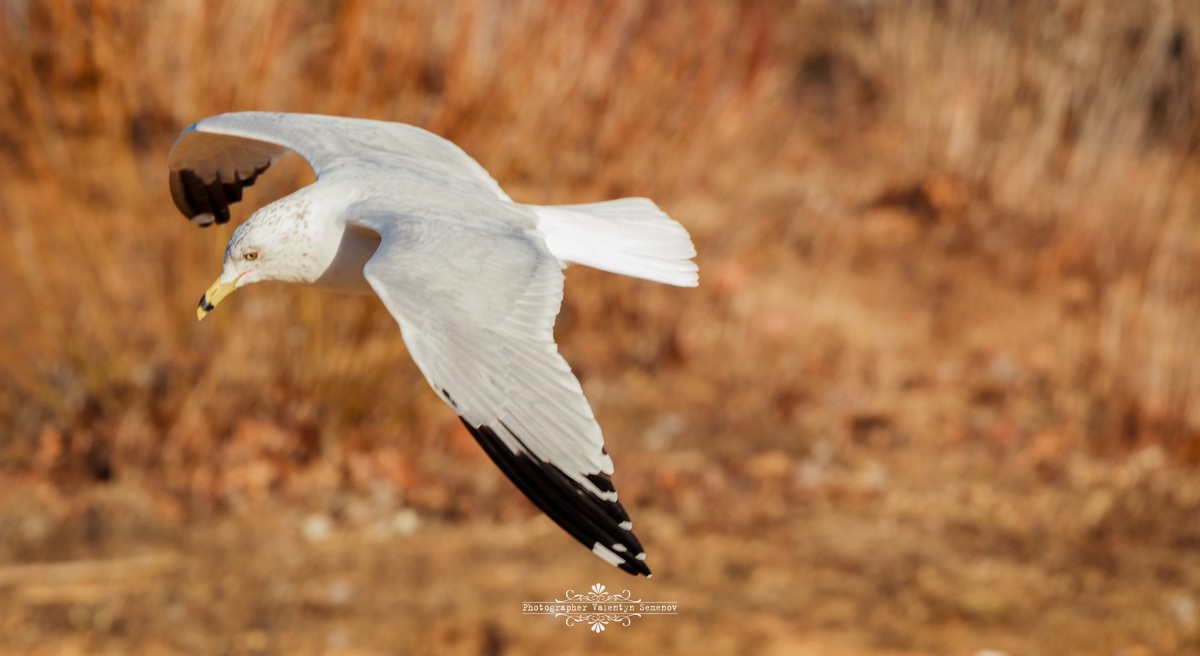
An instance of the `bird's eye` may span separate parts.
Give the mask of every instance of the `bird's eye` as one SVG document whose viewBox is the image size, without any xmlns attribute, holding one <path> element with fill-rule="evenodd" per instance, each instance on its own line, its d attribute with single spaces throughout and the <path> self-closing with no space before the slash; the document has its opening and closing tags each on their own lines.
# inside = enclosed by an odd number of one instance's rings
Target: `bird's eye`
<svg viewBox="0 0 1200 656">
<path fill-rule="evenodd" d="M 245 260 L 249 261 L 253 261 L 259 258 L 259 251 L 248 251 L 243 256 Z"/>
</svg>

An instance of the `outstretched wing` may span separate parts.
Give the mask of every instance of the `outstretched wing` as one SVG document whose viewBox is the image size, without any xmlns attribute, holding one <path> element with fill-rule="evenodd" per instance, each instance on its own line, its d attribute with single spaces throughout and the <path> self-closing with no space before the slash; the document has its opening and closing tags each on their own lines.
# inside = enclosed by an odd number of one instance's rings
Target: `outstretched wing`
<svg viewBox="0 0 1200 656">
<path fill-rule="evenodd" d="M 169 154 L 169 182 L 173 200 L 182 213 L 197 225 L 223 224 L 230 219 L 229 206 L 241 200 L 244 188 L 253 184 L 261 173 L 283 156 L 295 152 L 305 159 L 318 177 L 338 167 L 358 167 L 368 171 L 388 170 L 389 174 L 406 175 L 413 180 L 452 184 L 463 193 L 477 193 L 487 197 L 509 199 L 483 168 L 453 143 L 419 128 L 399 123 L 318 115 L 252 112 L 221 114 L 196 122 L 183 131 Z"/>
<path fill-rule="evenodd" d="M 562 300 L 563 277 L 559 265 L 539 236 L 503 221 L 470 223 L 381 213 L 354 221 L 381 233 L 382 241 L 363 273 L 398 322 L 410 354 L 433 388 L 457 413 L 487 454 L 527 497 L 570 534 L 604 560 L 632 574 L 650 575 L 645 556 L 610 479 L 614 467 L 604 448 L 601 432 L 577 379 L 557 350 L 552 331 Z M 492 211 L 524 211 L 510 205 Z"/>
</svg>

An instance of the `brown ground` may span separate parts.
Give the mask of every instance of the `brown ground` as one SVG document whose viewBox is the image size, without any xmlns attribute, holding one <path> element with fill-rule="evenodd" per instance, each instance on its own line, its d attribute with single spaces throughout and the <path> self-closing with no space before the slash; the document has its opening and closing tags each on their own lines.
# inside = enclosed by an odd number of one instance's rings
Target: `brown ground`
<svg viewBox="0 0 1200 656">
<path fill-rule="evenodd" d="M 1184 654 L 1200 652 L 1200 88 L 1200 11 L 1193 2 L 839 3 L 443 3 L 139 2 L 14 1 L 0 4 L 0 171 L 0 360 L 0 654 L 760 653 L 765 654 Z M 192 320 L 195 299 L 216 273 L 228 230 L 195 231 L 178 217 L 166 194 L 165 155 L 177 130 L 199 117 L 236 108 L 323 112 L 411 121 L 450 137 L 483 162 L 518 200 L 547 203 L 648 195 L 691 230 L 700 254 L 701 288 L 684 291 L 573 268 L 556 333 L 597 412 L 618 467 L 615 480 L 649 550 L 654 579 L 631 579 L 591 556 L 530 507 L 489 463 L 409 363 L 393 323 L 376 301 L 269 285 L 240 292 L 201 326 Z M 599 633 L 521 612 L 521 603 L 588 590 L 595 582 L 646 600 L 677 600 L 678 615 L 642 617 Z M 307 174 L 296 162 L 270 172 L 245 205 L 285 193 Z"/>
</svg>

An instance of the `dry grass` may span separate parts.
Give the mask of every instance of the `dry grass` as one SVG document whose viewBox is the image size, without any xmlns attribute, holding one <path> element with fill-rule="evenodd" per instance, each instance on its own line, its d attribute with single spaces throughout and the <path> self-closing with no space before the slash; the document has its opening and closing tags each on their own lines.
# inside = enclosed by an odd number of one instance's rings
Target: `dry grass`
<svg viewBox="0 0 1200 656">
<path fill-rule="evenodd" d="M 379 493 L 434 519 L 509 519 L 532 514 L 505 489 L 408 361 L 393 322 L 376 302 L 278 286 L 246 290 L 199 327 L 192 318 L 195 300 L 217 271 L 228 230 L 195 231 L 178 217 L 166 194 L 165 156 L 178 129 L 205 115 L 246 108 L 345 114 L 417 123 L 462 144 L 520 201 L 551 203 L 649 195 L 691 230 L 700 254 L 701 288 L 678 290 L 572 269 L 557 333 L 604 425 L 631 508 L 667 525 L 650 541 L 667 551 L 700 534 L 721 562 L 675 557 L 703 571 L 690 593 L 741 585 L 742 602 L 775 589 L 746 558 L 789 568 L 786 544 L 800 555 L 791 583 L 832 561 L 865 586 L 824 577 L 826 596 L 779 592 L 780 608 L 814 618 L 803 626 L 861 632 L 876 649 L 967 649 L 978 636 L 1010 636 L 1013 650 L 1093 634 L 1096 619 L 1014 606 L 1019 597 L 1080 603 L 1161 603 L 1161 594 L 1197 595 L 1200 583 L 1181 574 L 1148 585 L 1121 563 L 1160 567 L 1196 545 L 1186 519 L 1199 503 L 1186 475 L 1200 458 L 1200 7 L 1193 2 L 797 3 L 289 2 L 15 2 L 0 5 L 0 221 L 11 238 L 0 242 L 0 478 L 35 488 L 54 519 L 69 525 L 110 480 L 152 498 L 145 516 L 212 521 L 287 506 L 339 513 L 346 498 Z M 1199 644 L 1196 630 L 1138 617 L 1104 627 L 1125 646 L 1182 651 Z M 47 551 L 53 533 L 0 546 L 12 561 L 95 556 L 84 537 Z M 239 215 L 307 179 L 295 161 L 266 175 Z M 991 591 L 1001 562 L 1023 563 L 1018 588 L 966 598 L 946 590 L 945 579 Z M 1143 448 L 1178 495 L 1127 472 L 1124 456 Z M 755 509 L 733 523 L 772 547 L 720 543 L 717 516 Z M 962 481 L 984 476 L 1003 494 L 1045 496 L 1008 507 Z M 765 623 L 733 647 L 756 650 L 775 643 Z M 915 535 L 863 528 L 880 519 L 932 532 Z M 878 549 L 884 571 L 848 565 Z M 1059 572 L 1073 593 L 1038 583 Z M 143 539 L 154 544 L 184 529 L 166 528 Z M 982 552 L 994 569 L 970 569 Z M 1129 493 L 1129 508 L 1104 495 Z M 845 530 L 847 545 L 821 533 Z"/>
</svg>

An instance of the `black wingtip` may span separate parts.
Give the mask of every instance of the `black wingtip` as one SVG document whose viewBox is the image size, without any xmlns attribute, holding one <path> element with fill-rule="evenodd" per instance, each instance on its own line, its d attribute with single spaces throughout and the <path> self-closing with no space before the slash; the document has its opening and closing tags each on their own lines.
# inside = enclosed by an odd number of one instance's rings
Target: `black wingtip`
<svg viewBox="0 0 1200 656">
<path fill-rule="evenodd" d="M 602 499 L 550 463 L 540 460 L 524 449 L 514 451 L 487 425 L 476 427 L 460 417 L 464 425 L 493 461 L 534 504 L 568 533 L 599 557 L 630 574 L 650 577 L 651 571 L 645 562 L 645 552 L 640 542 L 631 530 L 632 525 L 625 510 L 618 502 Z M 613 492 L 611 481 L 601 474 L 594 474 L 588 478 L 603 492 Z"/>
<path fill-rule="evenodd" d="M 194 171 L 187 169 L 171 170 L 169 179 L 172 198 L 178 209 L 190 220 L 197 225 L 205 227 L 214 223 L 223 224 L 231 220 L 230 206 L 242 200 L 244 188 L 253 185 L 257 179 L 270 166 L 269 162 L 255 169 L 246 179 L 235 173 L 233 179 L 228 181 L 222 179 L 219 175 L 210 182 L 206 182 Z M 212 220 L 197 221 L 197 217 L 211 216 Z"/>
</svg>

